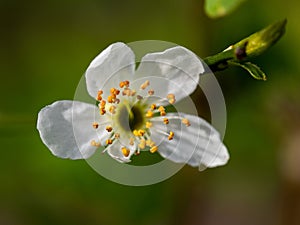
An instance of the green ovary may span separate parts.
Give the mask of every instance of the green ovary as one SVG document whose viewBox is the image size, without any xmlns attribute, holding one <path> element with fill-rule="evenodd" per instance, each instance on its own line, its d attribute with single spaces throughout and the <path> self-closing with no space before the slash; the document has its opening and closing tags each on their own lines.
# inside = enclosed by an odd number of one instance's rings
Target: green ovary
<svg viewBox="0 0 300 225">
<path fill-rule="evenodd" d="M 133 105 L 126 101 L 125 100 L 122 104 L 118 105 L 116 113 L 113 120 L 116 126 L 126 132 L 131 132 L 134 130 L 142 129 L 145 125 L 145 110 L 146 106 L 141 104 L 139 102 Z"/>
</svg>

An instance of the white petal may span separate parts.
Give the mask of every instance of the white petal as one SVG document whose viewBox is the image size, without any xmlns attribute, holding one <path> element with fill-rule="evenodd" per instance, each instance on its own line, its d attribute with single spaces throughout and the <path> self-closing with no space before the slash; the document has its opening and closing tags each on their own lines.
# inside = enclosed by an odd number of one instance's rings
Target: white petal
<svg viewBox="0 0 300 225">
<path fill-rule="evenodd" d="M 165 158 L 178 163 L 187 163 L 192 166 L 196 167 L 197 166 L 201 169 L 208 167 L 214 167 L 226 164 L 229 159 L 229 155 L 227 149 L 223 143 L 218 132 L 208 123 L 199 117 L 187 114 L 181 113 L 179 115 L 189 120 L 191 125 L 187 127 L 178 119 L 172 119 L 172 116 L 178 116 L 178 114 L 168 112 L 167 117 L 169 117 L 169 124 L 165 125 L 162 123 L 155 122 L 153 128 L 151 128 L 151 138 L 156 142 L 161 144 L 158 151 Z M 162 135 L 157 130 L 173 131 L 175 134 L 173 140 L 169 141 L 166 135 L 162 141 Z"/>
<path fill-rule="evenodd" d="M 94 153 L 97 148 L 91 145 L 92 140 L 99 142 L 105 134 L 105 132 L 97 131 L 92 127 L 93 122 L 97 121 L 95 117 L 99 119 L 96 106 L 85 103 L 73 101 L 57 101 L 41 110 L 38 115 L 37 128 L 39 130 L 41 138 L 44 143 L 50 150 L 53 154 L 61 158 L 80 159 L 89 157 Z"/>
<path fill-rule="evenodd" d="M 155 95 L 161 98 L 165 98 L 167 94 L 171 93 L 175 95 L 176 99 L 179 100 L 191 94 L 196 88 L 198 84 L 199 79 L 199 75 L 204 72 L 204 68 L 202 63 L 198 57 L 194 53 L 187 49 L 181 46 L 177 46 L 166 50 L 164 52 L 152 53 L 148 54 L 143 57 L 135 75 L 135 80 L 141 79 L 139 81 L 140 84 L 144 82 L 145 80 L 149 80 L 151 88 L 155 90 Z"/>
<path fill-rule="evenodd" d="M 111 45 L 101 52 L 91 63 L 87 69 L 85 76 L 86 76 L 87 89 L 89 94 L 94 98 L 96 97 L 99 89 L 106 91 L 113 87 L 117 87 L 120 81 L 127 80 L 133 77 L 135 66 L 135 57 L 133 52 L 128 46 L 123 43 L 118 42 Z"/>
</svg>

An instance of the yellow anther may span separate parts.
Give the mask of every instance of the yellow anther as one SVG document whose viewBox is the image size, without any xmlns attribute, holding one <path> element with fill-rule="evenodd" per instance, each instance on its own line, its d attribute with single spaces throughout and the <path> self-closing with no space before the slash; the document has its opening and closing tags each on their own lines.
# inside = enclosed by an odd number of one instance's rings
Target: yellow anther
<svg viewBox="0 0 300 225">
<path fill-rule="evenodd" d="M 163 106 L 159 106 L 158 111 L 159 111 L 161 116 L 165 116 L 166 115 L 165 108 Z"/>
<path fill-rule="evenodd" d="M 135 96 L 136 92 L 135 90 L 131 90 L 130 95 L 131 96 Z"/>
<path fill-rule="evenodd" d="M 155 153 L 158 149 L 158 146 L 154 145 L 156 146 L 151 147 L 150 150 L 151 153 Z"/>
<path fill-rule="evenodd" d="M 171 93 L 167 95 L 167 99 L 173 99 L 171 98 L 175 99 L 175 95 Z"/>
<path fill-rule="evenodd" d="M 103 108 L 100 108 L 99 112 L 100 110 L 100 115 L 104 115 L 106 112 L 107 111 Z"/>
<path fill-rule="evenodd" d="M 103 92 L 104 91 L 100 90 L 97 92 L 97 95 L 96 100 L 101 101 L 102 100 L 102 96 Z"/>
<path fill-rule="evenodd" d="M 112 144 L 113 140 L 112 142 L 112 139 L 107 139 L 106 141 L 106 145 L 108 145 Z"/>
<path fill-rule="evenodd" d="M 169 124 L 169 122 L 168 118 L 163 118 L 163 123 L 165 124 Z"/>
<path fill-rule="evenodd" d="M 95 140 L 92 140 L 90 144 L 92 145 L 90 146 L 99 147 L 101 146 L 100 142 L 96 142 Z"/>
<path fill-rule="evenodd" d="M 107 100 L 109 103 L 113 103 L 115 98 L 115 96 L 111 95 L 109 96 L 108 96 Z"/>
<path fill-rule="evenodd" d="M 157 108 L 156 104 L 152 104 L 151 106 L 151 110 L 155 110 Z"/>
<path fill-rule="evenodd" d="M 163 106 L 159 106 L 158 111 L 161 111 L 159 112 L 164 111 L 165 111 L 165 108 Z"/>
<path fill-rule="evenodd" d="M 115 138 L 118 139 L 120 138 L 120 134 L 119 133 L 115 133 Z"/>
<path fill-rule="evenodd" d="M 138 132 L 139 136 L 143 136 L 145 134 L 145 130 L 140 129 Z"/>
<path fill-rule="evenodd" d="M 152 89 L 148 91 L 148 93 L 150 96 L 154 95 L 154 90 Z"/>
<path fill-rule="evenodd" d="M 186 125 L 187 127 L 191 125 L 188 119 L 184 118 L 182 119 L 182 123 Z"/>
<path fill-rule="evenodd" d="M 121 92 L 119 90 L 115 88 L 111 88 L 110 91 L 111 94 L 116 96 L 117 95 Z"/>
<path fill-rule="evenodd" d="M 152 127 L 152 123 L 147 121 L 146 124 L 146 128 L 151 128 Z"/>
<path fill-rule="evenodd" d="M 173 104 L 177 101 L 174 99 L 169 99 L 169 103 L 172 104 Z"/>
<path fill-rule="evenodd" d="M 134 145 L 134 138 L 131 137 L 129 140 L 129 144 L 132 145 Z"/>
<path fill-rule="evenodd" d="M 115 114 L 115 111 L 116 107 L 112 105 L 112 106 L 109 107 L 109 111 L 111 114 Z"/>
<path fill-rule="evenodd" d="M 139 136 L 139 134 L 137 130 L 133 130 L 134 137 L 135 136 Z"/>
<path fill-rule="evenodd" d="M 150 110 L 148 110 L 146 114 L 147 119 L 148 118 L 151 118 L 153 116 L 153 112 Z"/>
<path fill-rule="evenodd" d="M 110 126 L 106 126 L 106 130 L 107 132 L 111 132 L 113 130 L 112 126 L 108 125 Z"/>
<path fill-rule="evenodd" d="M 168 140 L 172 140 L 174 136 L 174 132 L 170 131 L 168 138 Z"/>
<path fill-rule="evenodd" d="M 139 144 L 138 146 L 140 149 L 144 149 L 146 146 L 146 141 L 143 139 L 142 139 Z"/>
<path fill-rule="evenodd" d="M 129 87 L 130 82 L 127 80 L 125 80 L 124 83 L 125 87 Z"/>
<path fill-rule="evenodd" d="M 146 80 L 140 87 L 140 89 L 144 90 L 145 89 L 150 85 L 150 81 L 148 80 Z"/>
<path fill-rule="evenodd" d="M 166 112 L 164 111 L 160 111 L 160 115 L 163 116 L 167 115 L 166 114 Z"/>
<path fill-rule="evenodd" d="M 126 157 L 128 157 L 130 153 L 130 150 L 125 147 L 123 147 L 121 148 L 122 154 Z"/>
<path fill-rule="evenodd" d="M 103 99 L 100 103 L 100 107 L 103 108 L 105 107 L 106 103 L 105 99 L 104 101 Z"/>
<path fill-rule="evenodd" d="M 125 88 L 122 92 L 122 95 L 130 96 L 131 90 L 129 88 Z"/>
<path fill-rule="evenodd" d="M 146 145 L 150 147 L 156 146 L 155 145 L 155 141 L 154 143 L 151 139 L 147 139 L 149 140 L 146 140 Z"/>
<path fill-rule="evenodd" d="M 174 104 L 176 102 L 175 95 L 173 94 L 169 94 L 168 93 L 167 98 L 170 104 Z"/>
<path fill-rule="evenodd" d="M 121 88 L 125 87 L 129 87 L 129 81 L 127 80 L 125 81 L 121 81 L 119 84 L 120 89 Z"/>
<path fill-rule="evenodd" d="M 119 87 L 122 88 L 125 86 L 124 80 L 123 82 L 122 80 L 119 84 Z"/>
<path fill-rule="evenodd" d="M 94 129 L 97 129 L 99 126 L 100 125 L 96 122 L 95 121 L 92 125 Z"/>
</svg>

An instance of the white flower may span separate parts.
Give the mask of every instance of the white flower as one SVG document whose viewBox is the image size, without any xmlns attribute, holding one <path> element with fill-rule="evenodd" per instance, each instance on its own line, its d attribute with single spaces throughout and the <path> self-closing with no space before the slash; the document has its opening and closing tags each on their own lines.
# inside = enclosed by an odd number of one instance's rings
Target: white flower
<svg viewBox="0 0 300 225">
<path fill-rule="evenodd" d="M 105 146 L 104 151 L 119 162 L 129 162 L 132 155 L 148 150 L 152 153 L 157 152 L 163 157 L 178 163 L 187 163 L 192 166 L 207 167 L 213 167 L 223 165 L 228 161 L 229 156 L 226 148 L 223 144 L 219 134 L 212 126 L 199 117 L 179 112 L 168 112 L 166 105 L 171 105 L 189 95 L 196 89 L 200 74 L 204 72 L 203 65 L 196 55 L 187 49 L 179 46 L 168 49 L 162 52 L 148 54 L 143 57 L 136 71 L 135 56 L 131 49 L 123 43 L 114 43 L 98 55 L 90 64 L 85 74 L 88 93 L 97 101 L 97 105 L 74 101 L 58 101 L 44 108 L 39 112 L 37 126 L 42 140 L 52 153 L 60 158 L 83 159 L 90 157 L 100 146 Z"/>
</svg>

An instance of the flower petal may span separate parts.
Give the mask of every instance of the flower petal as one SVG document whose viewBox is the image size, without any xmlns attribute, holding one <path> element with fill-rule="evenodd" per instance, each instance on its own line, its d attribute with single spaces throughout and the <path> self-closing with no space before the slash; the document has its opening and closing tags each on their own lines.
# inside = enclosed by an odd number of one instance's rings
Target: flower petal
<svg viewBox="0 0 300 225">
<path fill-rule="evenodd" d="M 163 157 L 178 163 L 186 163 L 194 167 L 198 166 L 200 170 L 207 167 L 214 167 L 226 164 L 229 159 L 229 155 L 227 149 L 223 143 L 218 132 L 207 122 L 199 117 L 187 114 L 181 113 L 179 115 L 181 117 L 188 119 L 191 125 L 188 127 L 181 123 L 181 119 L 175 119 L 179 114 L 173 113 L 167 113 L 167 119 L 169 116 L 169 123 L 166 127 L 163 123 L 155 123 L 151 131 L 151 137 L 156 143 L 161 143 L 158 151 Z M 166 136 L 162 142 L 162 135 L 158 131 L 161 130 L 174 131 L 174 139 L 169 141 Z"/>
<path fill-rule="evenodd" d="M 179 100 L 191 94 L 196 88 L 198 84 L 199 79 L 199 75 L 204 72 L 204 68 L 202 63 L 198 57 L 194 53 L 187 49 L 181 46 L 177 46 L 166 50 L 162 52 L 152 53 L 148 54 L 143 57 L 135 75 L 135 80 L 139 80 L 139 84 L 144 82 L 149 79 L 151 88 L 155 91 L 155 96 L 162 98 L 164 98 L 170 93 L 174 94 L 177 100 Z"/>
<path fill-rule="evenodd" d="M 103 132 L 95 130 L 92 125 L 95 121 L 95 117 L 98 115 L 96 106 L 85 103 L 73 101 L 68 101 L 59 101 L 55 102 L 51 105 L 47 106 L 40 111 L 38 115 L 37 128 L 38 129 L 42 140 L 54 155 L 61 158 L 80 159 L 90 157 L 95 151 L 97 147 L 91 145 L 92 140 L 99 142 L 105 134 L 105 130 L 103 128 Z"/>
<path fill-rule="evenodd" d="M 116 87 L 120 81 L 129 79 L 133 77 L 135 66 L 135 56 L 132 50 L 126 45 L 124 43 L 118 42 L 111 45 L 104 50 L 92 61 L 87 69 L 85 76 L 86 76 L 87 89 L 89 94 L 94 98 L 96 98 L 98 90 L 100 89 L 104 90 L 104 93 L 112 87 Z M 109 85 L 108 82 L 111 84 L 113 85 Z"/>
</svg>

